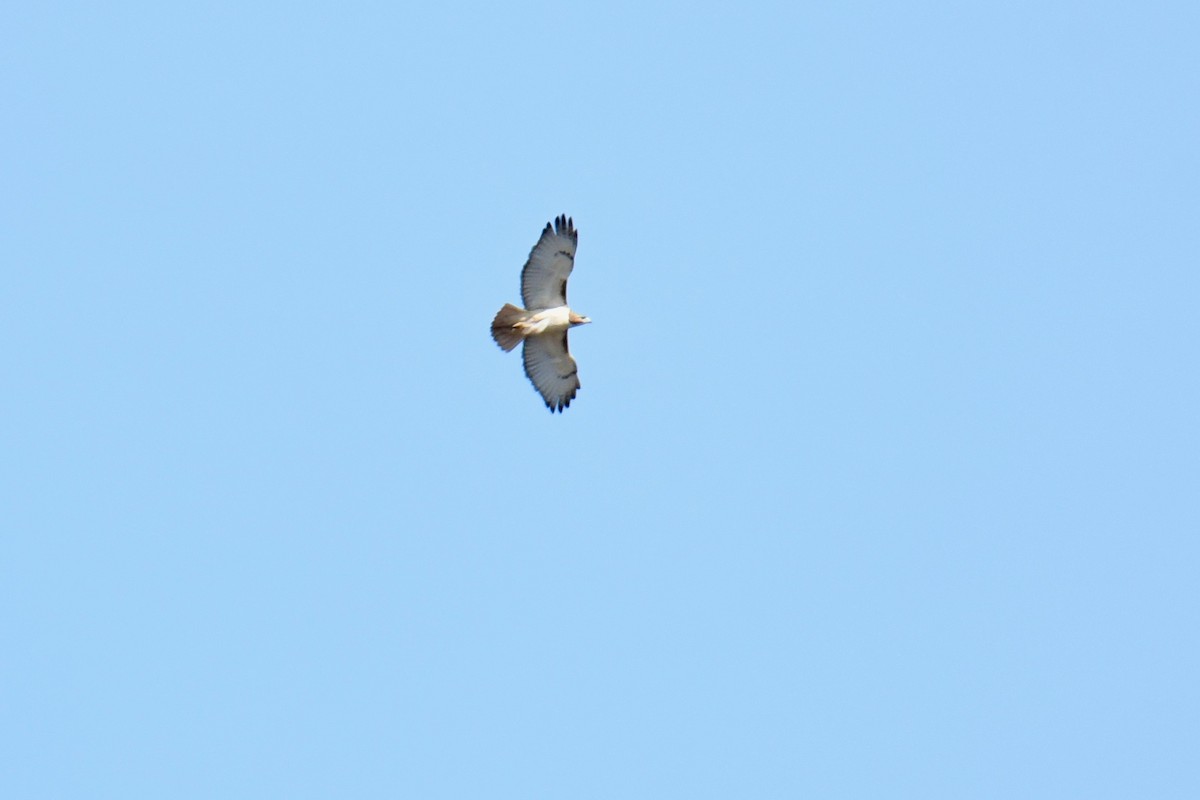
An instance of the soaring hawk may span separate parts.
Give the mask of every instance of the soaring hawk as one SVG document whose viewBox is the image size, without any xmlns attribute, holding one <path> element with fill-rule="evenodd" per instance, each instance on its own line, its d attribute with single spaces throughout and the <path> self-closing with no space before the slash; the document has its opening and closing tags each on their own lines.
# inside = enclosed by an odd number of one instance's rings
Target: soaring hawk
<svg viewBox="0 0 1200 800">
<path fill-rule="evenodd" d="M 548 222 L 525 264 L 521 276 L 521 293 L 525 309 L 506 303 L 495 316 L 491 330 L 496 343 L 507 352 L 524 342 L 523 357 L 525 373 L 552 412 L 560 412 L 568 406 L 580 387 L 576 364 L 568 350 L 568 329 L 592 321 L 568 308 L 566 297 L 567 280 L 573 268 L 578 236 L 572 219 L 562 215 L 554 220 L 553 228 Z"/>
</svg>

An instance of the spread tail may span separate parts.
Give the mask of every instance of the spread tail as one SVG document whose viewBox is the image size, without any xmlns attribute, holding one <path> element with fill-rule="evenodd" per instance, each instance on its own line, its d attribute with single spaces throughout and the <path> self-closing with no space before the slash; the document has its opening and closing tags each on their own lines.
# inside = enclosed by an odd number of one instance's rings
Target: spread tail
<svg viewBox="0 0 1200 800">
<path fill-rule="evenodd" d="M 526 311 L 511 304 L 505 304 L 496 315 L 492 324 L 492 335 L 497 344 L 506 352 L 513 350 L 524 339 L 524 333 L 516 327 L 525 319 Z"/>
</svg>

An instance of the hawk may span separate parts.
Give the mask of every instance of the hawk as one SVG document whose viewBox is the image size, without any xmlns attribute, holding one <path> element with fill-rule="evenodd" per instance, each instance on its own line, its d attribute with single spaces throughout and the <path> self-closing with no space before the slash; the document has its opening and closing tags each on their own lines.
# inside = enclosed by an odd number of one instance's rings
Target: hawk
<svg viewBox="0 0 1200 800">
<path fill-rule="evenodd" d="M 491 328 L 493 338 L 504 351 L 510 351 L 523 342 L 524 371 L 552 413 L 567 408 L 580 387 L 576 364 L 568 350 L 568 329 L 591 322 L 568 307 L 566 297 L 567 280 L 573 268 L 578 236 L 571 218 L 561 215 L 543 229 L 541 237 L 532 249 L 521 273 L 521 294 L 525 309 L 506 303 L 495 316 Z"/>
</svg>

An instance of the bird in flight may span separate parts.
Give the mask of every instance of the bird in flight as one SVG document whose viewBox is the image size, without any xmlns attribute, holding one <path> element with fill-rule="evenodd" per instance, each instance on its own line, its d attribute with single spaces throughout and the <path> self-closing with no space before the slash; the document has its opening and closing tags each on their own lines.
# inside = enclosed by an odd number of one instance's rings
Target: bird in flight
<svg viewBox="0 0 1200 800">
<path fill-rule="evenodd" d="M 580 387 L 576 363 L 568 351 L 568 329 L 591 322 L 568 307 L 566 297 L 567 280 L 573 268 L 578 236 L 571 218 L 561 215 L 554 220 L 553 227 L 547 223 L 538 241 L 532 249 L 521 273 L 521 294 L 525 309 L 506 303 L 495 316 L 491 329 L 494 340 L 507 353 L 523 342 L 524 371 L 552 413 L 567 408 Z"/>
</svg>

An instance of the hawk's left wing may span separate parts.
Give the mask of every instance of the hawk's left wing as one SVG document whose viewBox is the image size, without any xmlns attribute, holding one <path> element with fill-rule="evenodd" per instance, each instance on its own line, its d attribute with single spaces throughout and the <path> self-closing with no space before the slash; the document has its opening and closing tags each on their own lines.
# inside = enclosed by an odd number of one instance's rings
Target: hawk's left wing
<svg viewBox="0 0 1200 800">
<path fill-rule="evenodd" d="M 569 353 L 567 331 L 528 336 L 524 341 L 523 358 L 525 373 L 538 391 L 551 411 L 561 411 L 568 406 L 580 387 L 576 363 Z"/>
<path fill-rule="evenodd" d="M 547 224 L 538 242 L 532 250 L 522 272 L 521 282 L 522 300 L 527 310 L 539 310 L 567 305 L 566 296 L 566 284 L 573 267 L 578 238 L 572 219 L 560 214 L 554 221 L 554 228 Z"/>
</svg>

